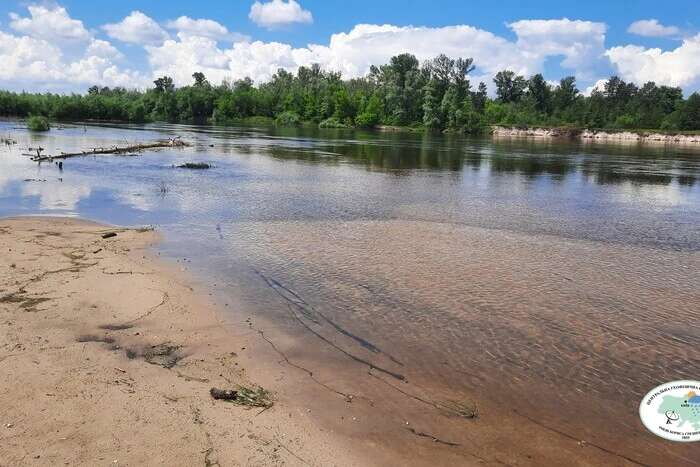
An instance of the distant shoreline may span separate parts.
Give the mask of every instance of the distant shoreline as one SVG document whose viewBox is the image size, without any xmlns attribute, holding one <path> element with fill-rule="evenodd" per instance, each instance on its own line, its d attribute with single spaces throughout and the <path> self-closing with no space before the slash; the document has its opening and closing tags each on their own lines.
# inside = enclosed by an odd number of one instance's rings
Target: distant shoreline
<svg viewBox="0 0 700 467">
<path fill-rule="evenodd" d="M 514 127 L 492 126 L 492 134 L 493 138 L 528 138 L 561 139 L 575 140 L 585 142 L 610 142 L 668 144 L 681 145 L 693 145 L 700 144 L 700 134 L 686 133 L 665 133 L 657 131 L 631 130 L 596 130 L 576 128 Z"/>
</svg>

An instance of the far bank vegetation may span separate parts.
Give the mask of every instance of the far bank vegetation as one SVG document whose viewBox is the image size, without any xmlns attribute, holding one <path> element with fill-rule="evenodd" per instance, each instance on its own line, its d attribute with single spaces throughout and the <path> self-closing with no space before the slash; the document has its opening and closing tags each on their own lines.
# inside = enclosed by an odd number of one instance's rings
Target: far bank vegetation
<svg viewBox="0 0 700 467">
<path fill-rule="evenodd" d="M 319 66 L 301 67 L 294 73 L 281 69 L 267 82 L 256 85 L 249 79 L 211 84 L 203 73 L 194 73 L 192 84 L 178 88 L 168 76 L 155 79 L 153 88 L 143 91 L 93 86 L 84 94 L 37 94 L 0 91 L 0 116 L 27 117 L 30 128 L 40 121 L 48 125 L 47 117 L 57 121 L 100 120 L 130 122 L 166 121 L 171 122 L 294 126 L 310 124 L 327 128 L 372 128 L 377 126 L 463 133 L 481 133 L 496 125 L 523 127 L 554 127 L 620 130 L 640 129 L 669 132 L 700 131 L 700 94 L 694 93 L 685 98 L 681 88 L 658 85 L 652 82 L 639 86 L 613 75 L 589 96 L 582 95 L 573 76 L 564 77 L 553 86 L 540 73 L 527 78 L 507 69 L 497 73 L 494 79 L 495 98 L 488 95 L 486 83 L 474 83 L 469 79 L 477 65 L 469 58 L 452 58 L 442 55 L 422 63 L 410 53 L 393 57 L 386 65 L 372 67 L 363 78 L 343 79 L 340 73 L 324 70 Z"/>
</svg>

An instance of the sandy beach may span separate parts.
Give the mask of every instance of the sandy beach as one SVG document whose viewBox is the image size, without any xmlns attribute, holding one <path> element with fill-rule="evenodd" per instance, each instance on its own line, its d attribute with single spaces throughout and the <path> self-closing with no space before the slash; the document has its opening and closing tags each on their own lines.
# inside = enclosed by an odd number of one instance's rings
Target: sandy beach
<svg viewBox="0 0 700 467">
<path fill-rule="evenodd" d="M 210 388 L 258 388 L 256 382 L 248 377 L 245 367 L 248 336 L 231 334 L 208 305 L 170 268 L 152 261 L 144 250 L 159 238 L 155 232 L 108 228 L 84 221 L 42 218 L 0 220 L 0 366 L 3 377 L 0 386 L 0 466 L 42 465 L 353 465 L 359 462 L 301 414 L 292 412 L 272 393 L 273 407 L 244 407 L 211 398 Z M 102 234 L 116 232 L 116 237 L 102 239 Z"/>
<path fill-rule="evenodd" d="M 309 332 L 290 333 L 278 324 L 264 321 L 232 303 L 219 303 L 208 287 L 189 275 L 187 260 L 160 260 L 154 248 L 160 233 L 147 229 L 123 229 L 79 220 L 45 217 L 0 219 L 0 369 L 4 377 L 0 383 L 0 467 L 46 465 L 167 465 L 171 466 L 296 465 L 563 465 L 659 465 L 663 458 L 672 458 L 680 465 L 693 465 L 692 452 L 645 435 L 613 442 L 604 432 L 578 437 L 567 432 L 535 400 L 515 406 L 498 400 L 494 386 L 481 378 L 458 390 L 415 376 L 403 378 L 404 365 L 381 354 L 344 354 L 335 343 Z M 212 398 L 211 388 L 238 390 L 253 397 L 242 404 Z M 596 426 L 591 415 L 580 418 L 583 426 Z"/>
</svg>

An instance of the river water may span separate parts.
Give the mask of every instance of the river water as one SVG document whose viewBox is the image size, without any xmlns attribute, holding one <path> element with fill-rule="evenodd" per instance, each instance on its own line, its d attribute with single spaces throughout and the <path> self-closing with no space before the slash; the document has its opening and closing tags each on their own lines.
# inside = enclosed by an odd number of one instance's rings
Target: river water
<svg viewBox="0 0 700 467">
<path fill-rule="evenodd" d="M 40 214 L 78 216 L 119 225 L 154 225 L 166 235 L 160 253 L 182 263 L 240 306 L 307 338 L 305 361 L 312 365 L 321 347 L 387 381 L 414 395 L 429 389 L 438 408 L 457 411 L 467 406 L 513 408 L 521 417 L 578 439 L 586 439 L 630 462 L 688 464 L 700 454 L 697 448 L 661 441 L 646 433 L 636 414 L 640 398 L 654 386 L 669 381 L 700 377 L 700 148 L 594 144 L 334 130 L 200 127 L 177 125 L 65 125 L 46 134 L 27 133 L 14 121 L 0 122 L 0 136 L 18 141 L 0 148 L 0 216 Z M 24 153 L 40 145 L 48 154 L 178 136 L 195 144 L 187 149 L 168 149 L 136 156 L 96 156 L 65 160 L 62 172 L 53 163 L 35 164 Z M 212 163 L 211 170 L 185 170 L 173 166 L 189 161 Z M 336 378 L 352 391 L 352 385 L 340 375 Z"/>
</svg>

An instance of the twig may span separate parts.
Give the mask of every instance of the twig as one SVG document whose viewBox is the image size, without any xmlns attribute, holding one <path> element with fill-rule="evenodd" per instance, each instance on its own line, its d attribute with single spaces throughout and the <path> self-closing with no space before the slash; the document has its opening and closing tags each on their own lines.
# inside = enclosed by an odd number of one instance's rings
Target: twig
<svg viewBox="0 0 700 467">
<path fill-rule="evenodd" d="M 412 428 L 407 428 L 407 430 L 417 436 L 422 437 L 428 438 L 437 443 L 442 444 L 449 446 L 462 446 L 458 443 L 450 442 L 451 441 L 446 441 L 429 434 L 423 432 L 419 432 Z"/>
<path fill-rule="evenodd" d="M 344 393 L 329 386 L 315 378 L 312 371 L 306 368 L 294 363 L 287 357 L 285 353 L 278 349 L 278 347 L 266 336 L 262 330 L 258 330 L 256 329 L 262 338 L 272 347 L 274 351 L 280 355 L 287 364 L 304 372 L 315 382 L 326 389 L 345 398 L 347 401 L 351 401 L 355 396 L 348 394 Z"/>
</svg>

